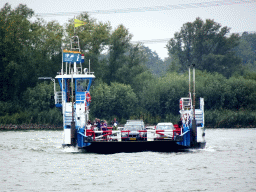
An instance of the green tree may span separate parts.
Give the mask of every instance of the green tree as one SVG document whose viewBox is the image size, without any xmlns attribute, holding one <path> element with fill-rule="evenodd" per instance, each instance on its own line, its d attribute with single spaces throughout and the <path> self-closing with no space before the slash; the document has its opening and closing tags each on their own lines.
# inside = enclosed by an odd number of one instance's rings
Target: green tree
<svg viewBox="0 0 256 192">
<path fill-rule="evenodd" d="M 214 22 L 214 20 L 207 19 L 205 22 L 202 19 L 198 18 L 192 23 L 188 22 L 183 25 L 180 32 L 175 33 L 174 37 L 168 42 L 167 47 L 170 57 L 174 58 L 181 66 L 180 71 L 182 72 L 187 71 L 189 65 L 195 62 L 197 69 L 206 70 L 210 72 L 217 72 L 222 74 L 227 77 L 231 76 L 233 72 L 237 70 L 241 62 L 239 58 L 233 53 L 233 48 L 238 45 L 239 41 L 239 36 L 236 34 L 232 34 L 228 38 L 227 35 L 231 29 L 227 27 L 221 27 L 221 24 Z"/>
<path fill-rule="evenodd" d="M 107 58 L 101 55 L 104 53 L 102 52 L 107 50 L 109 45 L 110 37 L 110 32 L 111 28 L 110 23 L 106 22 L 107 23 L 98 22 L 94 19 L 89 17 L 88 13 L 82 13 L 76 18 L 85 22 L 85 25 L 79 26 L 74 29 L 74 19 L 70 19 L 68 24 L 66 24 L 66 29 L 67 35 L 65 39 L 65 48 L 70 50 L 70 38 L 74 35 L 74 31 L 79 37 L 80 42 L 81 52 L 85 54 L 85 61 L 84 66 L 88 68 L 89 66 L 89 59 L 91 66 L 91 70 L 95 72 L 95 74 L 98 79 L 103 79 L 107 75 L 107 69 L 106 71 L 107 63 Z"/>
<path fill-rule="evenodd" d="M 121 118 L 128 119 L 131 115 L 135 114 L 137 102 L 137 97 L 136 95 L 131 88 L 131 86 L 123 84 L 117 83 L 111 83 L 111 85 L 107 85 L 106 83 L 101 82 L 96 86 L 92 89 L 91 93 L 92 97 L 92 102 L 90 106 L 91 114 L 93 116 L 99 118 L 112 119 L 113 116 L 118 117 L 118 119 L 123 119 Z"/>
<path fill-rule="evenodd" d="M 49 84 L 45 82 L 42 82 L 33 88 L 29 88 L 25 91 L 23 95 L 24 107 L 26 106 L 27 109 L 31 110 L 35 110 L 40 111 L 47 110 L 54 107 L 54 100 L 50 97 L 53 96 L 53 84 L 51 83 Z"/>
<path fill-rule="evenodd" d="M 16 9 L 12 10 L 10 5 L 6 4 L 0 11 L 1 28 L 0 31 L 0 65 L 1 69 L 0 73 L 1 77 L 1 84 L 0 89 L 1 93 L 0 100 L 5 101 L 9 101 L 20 100 L 19 96 L 29 87 L 33 87 L 36 85 L 39 76 L 50 76 L 55 75 L 58 68 L 58 62 L 61 62 L 61 40 L 63 32 L 62 28 L 58 23 L 54 22 L 45 23 L 43 20 L 39 19 L 32 23 L 28 20 L 33 16 L 34 12 L 25 5 L 20 4 Z"/>
<path fill-rule="evenodd" d="M 148 81 L 148 84 L 141 88 L 141 94 L 140 98 L 142 98 L 140 101 L 144 113 L 149 114 L 153 118 L 159 117 L 159 120 L 163 120 L 167 118 L 167 116 L 173 116 L 178 115 L 179 109 L 179 100 L 180 98 L 188 95 L 188 84 L 187 79 L 184 75 L 180 75 L 175 72 L 171 73 L 167 73 L 164 77 L 159 77 L 159 78 Z"/>
<path fill-rule="evenodd" d="M 145 64 L 150 70 L 154 75 L 161 76 L 165 74 L 168 67 L 170 63 L 166 62 L 165 62 L 160 58 L 159 57 L 157 53 L 151 50 L 147 47 L 146 46 L 142 46 L 143 51 L 144 51 L 143 55 L 144 55 L 146 61 Z"/>
<path fill-rule="evenodd" d="M 95 72 L 96 78 L 108 83 L 110 85 L 111 82 L 118 82 L 132 85 L 132 81 L 135 76 L 145 71 L 146 69 L 144 65 L 145 57 L 141 46 L 137 45 L 133 46 L 130 42 L 132 36 L 126 28 L 122 25 L 118 26 L 113 32 L 110 31 L 111 27 L 109 23 L 98 23 L 93 19 L 88 16 L 88 14 L 84 13 L 79 16 L 78 19 L 84 21 L 85 25 L 75 28 L 76 33 L 79 37 L 81 46 L 81 51 L 86 53 L 85 56 L 85 64 L 87 67 L 89 58 L 91 62 L 91 69 Z M 72 18 L 67 25 L 67 31 L 68 35 L 66 41 L 65 39 L 66 45 L 71 45 L 68 43 L 68 39 L 74 34 L 74 27 Z"/>
<path fill-rule="evenodd" d="M 230 96 L 230 99 L 228 103 L 227 102 L 228 109 L 235 110 L 233 111 L 240 110 L 248 110 L 252 111 L 255 109 L 256 105 L 256 84 L 255 80 L 249 79 L 245 79 L 245 78 L 241 76 L 239 77 L 233 77 L 229 79 L 228 79 L 227 83 L 230 88 L 231 91 L 229 92 Z"/>
<path fill-rule="evenodd" d="M 242 73 L 243 72 L 247 73 L 246 71 L 252 72 L 250 71 L 256 71 L 256 34 L 249 34 L 248 32 L 244 32 L 240 38 L 239 44 L 238 46 L 234 48 L 235 53 L 242 59 L 243 69 Z"/>
<path fill-rule="evenodd" d="M 54 99 L 52 99 L 53 93 L 53 86 L 52 82 L 43 82 L 39 84 L 32 88 L 28 88 L 23 94 L 23 109 L 20 114 L 25 114 L 25 118 L 23 119 L 24 123 L 33 123 L 52 124 L 61 125 L 62 123 L 62 118 L 61 111 L 56 108 L 54 103 Z"/>
<path fill-rule="evenodd" d="M 208 110 L 215 110 L 227 108 L 229 103 L 232 98 L 231 95 L 232 93 L 231 88 L 227 82 L 227 78 L 220 74 L 215 72 L 213 73 L 208 73 L 210 72 L 196 70 L 196 93 L 197 99 L 199 95 L 200 96 L 204 98 L 205 102 L 205 109 Z"/>
<path fill-rule="evenodd" d="M 111 35 L 110 42 L 109 55 L 108 74 L 107 81 L 108 83 L 116 81 L 118 78 L 117 72 L 119 68 L 123 67 L 124 63 L 126 63 L 127 57 L 125 54 L 127 52 L 131 45 L 130 46 L 130 41 L 132 37 L 132 36 L 129 32 L 123 25 L 119 25 Z"/>
<path fill-rule="evenodd" d="M 124 61 L 117 70 L 116 73 L 116 77 L 115 81 L 126 84 L 130 84 L 133 88 L 138 83 L 135 79 L 136 76 L 148 70 L 145 65 L 145 58 L 143 54 L 143 52 L 140 45 L 131 45 L 129 48 L 128 52 L 124 53 L 123 57 Z"/>
<path fill-rule="evenodd" d="M 204 71 L 205 72 L 200 71 L 196 71 L 196 94 L 204 98 L 206 103 L 205 108 L 207 110 L 223 110 L 221 109 L 229 110 L 233 110 L 235 111 L 243 109 L 249 110 L 253 110 L 256 104 L 255 96 L 256 92 L 256 83 L 252 75 L 251 79 L 250 76 L 245 78 L 242 76 L 234 76 L 228 79 L 222 75 L 217 73 L 211 73 Z"/>
<path fill-rule="evenodd" d="M 30 27 L 30 23 L 28 19 L 31 18 L 34 13 L 32 10 L 21 4 L 15 9 L 11 9 L 11 7 L 8 3 L 1 9 L 0 14 L 0 68 L 1 68 L 0 73 L 1 78 L 0 83 L 0 92 L 2 93 L 0 96 L 0 100 L 5 101 L 9 101 L 13 99 L 18 97 L 19 93 L 25 89 L 22 85 L 24 81 L 24 72 L 28 67 L 20 63 L 24 60 L 24 54 L 28 49 L 29 45 L 29 41 L 31 32 L 29 31 Z"/>
</svg>

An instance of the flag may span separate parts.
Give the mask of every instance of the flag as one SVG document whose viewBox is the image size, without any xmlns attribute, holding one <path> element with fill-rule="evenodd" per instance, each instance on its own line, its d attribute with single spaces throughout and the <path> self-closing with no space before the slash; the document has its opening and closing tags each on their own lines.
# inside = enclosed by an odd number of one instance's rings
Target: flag
<svg viewBox="0 0 256 192">
<path fill-rule="evenodd" d="M 76 19 L 74 19 L 74 27 L 78 27 L 82 25 L 85 25 L 86 23 L 86 22 Z"/>
</svg>

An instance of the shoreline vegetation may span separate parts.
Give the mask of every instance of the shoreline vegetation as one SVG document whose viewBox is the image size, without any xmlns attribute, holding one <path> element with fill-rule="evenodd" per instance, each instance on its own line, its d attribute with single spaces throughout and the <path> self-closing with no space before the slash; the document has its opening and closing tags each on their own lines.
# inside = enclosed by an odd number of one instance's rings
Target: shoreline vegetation
<svg viewBox="0 0 256 192">
<path fill-rule="evenodd" d="M 19 125 L 11 124 L 6 124 L 4 125 L 0 125 L 0 131 L 6 131 L 13 130 L 11 131 L 20 130 L 63 130 L 63 127 L 61 126 L 51 125 L 35 124 L 23 124 Z"/>
<path fill-rule="evenodd" d="M 256 34 L 245 32 L 241 35 L 237 34 L 231 34 L 229 26 L 223 26 L 213 20 L 197 18 L 194 22 L 188 22 L 182 25 L 180 30 L 167 42 L 168 58 L 161 60 L 157 53 L 142 44 L 135 45 L 131 43 L 132 35 L 125 26 L 120 25 L 116 28 L 112 27 L 110 22 L 103 23 L 91 17 L 85 11 L 76 17 L 88 24 L 75 28 L 77 33 L 84 58 L 83 68 L 91 69 L 94 73 L 96 78 L 91 87 L 90 92 L 91 98 L 89 119 L 99 118 L 111 122 L 115 117 L 119 123 L 123 124 L 129 119 L 142 119 L 147 125 L 154 125 L 160 122 L 171 122 L 175 124 L 180 120 L 179 107 L 179 98 L 189 95 L 188 67 L 195 63 L 196 72 L 195 83 L 196 97 L 195 109 L 200 108 L 199 97 L 204 98 L 205 122 L 205 127 L 214 128 L 227 128 L 256 127 Z M 49 80 L 39 80 L 38 77 L 55 77 L 60 70 L 62 59 L 62 49 L 69 49 L 70 37 L 74 36 L 74 22 L 72 18 L 63 26 L 55 21 L 48 22 L 40 18 L 33 22 L 29 19 L 35 14 L 33 10 L 21 4 L 14 9 L 7 2 L 0 12 L 0 77 L 0 130 L 20 130 L 61 129 L 63 120 L 62 111 L 55 107 L 54 93 L 54 83 Z M 56 80 L 56 92 L 61 90 Z"/>
</svg>

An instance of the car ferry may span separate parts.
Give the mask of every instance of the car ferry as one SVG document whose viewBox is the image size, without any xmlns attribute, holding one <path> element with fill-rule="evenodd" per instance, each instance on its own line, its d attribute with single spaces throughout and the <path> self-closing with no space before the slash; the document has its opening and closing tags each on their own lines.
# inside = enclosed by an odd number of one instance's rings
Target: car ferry
<svg viewBox="0 0 256 192">
<path fill-rule="evenodd" d="M 54 82 L 55 103 L 56 107 L 61 108 L 63 116 L 63 127 L 64 131 L 63 146 L 75 146 L 88 152 L 103 153 L 129 152 L 150 151 L 156 151 L 167 152 L 185 150 L 191 148 L 201 148 L 205 147 L 204 130 L 204 100 L 200 97 L 200 109 L 195 109 L 195 100 L 193 103 L 190 92 L 189 97 L 181 98 L 179 103 L 181 120 L 180 126 L 174 125 L 167 127 L 168 123 L 162 123 L 166 126 L 149 127 L 145 127 L 143 120 L 128 120 L 124 127 L 119 127 L 113 131 L 113 127 L 107 127 L 107 130 L 99 130 L 92 126 L 87 124 L 89 117 L 89 110 L 91 99 L 90 88 L 95 77 L 94 73 L 90 69 L 90 60 L 89 63 L 89 68 L 83 68 L 84 56 L 81 52 L 79 44 L 79 37 L 74 35 L 71 39 L 71 50 L 63 50 L 62 57 L 62 68 L 55 78 Z M 55 81 L 57 81 L 60 89 L 57 91 Z M 190 83 L 190 69 L 189 71 L 189 85 Z"/>
</svg>

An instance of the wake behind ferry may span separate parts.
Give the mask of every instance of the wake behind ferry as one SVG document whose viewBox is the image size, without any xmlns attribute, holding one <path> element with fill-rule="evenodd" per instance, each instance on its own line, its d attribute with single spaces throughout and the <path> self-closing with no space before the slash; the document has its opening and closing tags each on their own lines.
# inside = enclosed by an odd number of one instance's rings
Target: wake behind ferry
<svg viewBox="0 0 256 192">
<path fill-rule="evenodd" d="M 117 130 L 107 126 L 107 130 L 99 130 L 95 127 L 87 124 L 89 117 L 89 108 L 91 100 L 90 89 L 92 83 L 95 78 L 94 73 L 90 71 L 90 60 L 89 63 L 89 69 L 81 67 L 84 62 L 84 55 L 80 52 L 79 39 L 78 35 L 71 38 L 71 50 L 63 50 L 62 57 L 62 68 L 55 78 L 60 86 L 60 91 L 56 91 L 56 86 L 54 80 L 55 105 L 62 110 L 63 118 L 63 126 L 64 130 L 63 147 L 75 146 L 88 152 L 101 153 L 131 152 L 148 151 L 170 152 L 184 150 L 191 148 L 204 148 L 206 143 L 204 130 L 204 100 L 200 97 L 200 109 L 195 109 L 195 99 L 192 100 L 191 94 L 189 89 L 189 97 L 184 97 L 179 100 L 180 109 L 179 113 L 181 118 L 179 125 L 174 125 L 171 123 L 160 123 L 155 127 L 145 127 L 143 120 L 128 120 L 124 127 L 117 127 Z M 193 77 L 195 81 L 195 71 L 193 67 Z M 190 83 L 190 68 L 189 70 L 189 85 Z M 195 97 L 195 93 L 192 95 Z"/>
</svg>

